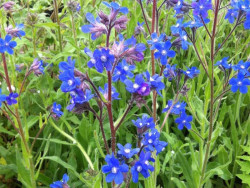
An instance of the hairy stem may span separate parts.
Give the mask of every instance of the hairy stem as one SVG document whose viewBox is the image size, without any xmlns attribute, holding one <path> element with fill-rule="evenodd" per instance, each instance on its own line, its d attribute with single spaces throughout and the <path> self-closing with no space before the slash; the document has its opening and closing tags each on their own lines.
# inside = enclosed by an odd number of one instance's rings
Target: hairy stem
<svg viewBox="0 0 250 188">
<path fill-rule="evenodd" d="M 57 0 L 53 0 L 54 4 L 54 10 L 56 19 L 58 26 L 58 32 L 59 42 L 60 52 L 62 52 L 62 42 L 61 33 L 60 22 L 58 14 L 58 9 Z"/>
</svg>

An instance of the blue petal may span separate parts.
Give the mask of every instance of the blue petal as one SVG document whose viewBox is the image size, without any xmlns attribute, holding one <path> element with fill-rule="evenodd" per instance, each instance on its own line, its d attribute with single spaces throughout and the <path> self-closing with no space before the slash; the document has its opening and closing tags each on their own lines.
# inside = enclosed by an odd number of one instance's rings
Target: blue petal
<svg viewBox="0 0 250 188">
<path fill-rule="evenodd" d="M 248 90 L 247 86 L 243 85 L 239 88 L 239 89 L 242 94 L 246 94 Z"/>
<path fill-rule="evenodd" d="M 91 32 L 91 28 L 93 28 L 93 26 L 91 25 L 83 25 L 81 28 L 82 32 L 86 33 L 90 33 Z"/>
<path fill-rule="evenodd" d="M 120 12 L 124 14 L 128 14 L 129 10 L 128 12 L 128 8 L 124 7 L 121 7 L 120 10 Z"/>
<path fill-rule="evenodd" d="M 92 14 L 88 12 L 86 15 L 86 18 L 90 23 L 95 24 L 95 19 L 93 15 L 94 14 Z"/>
<path fill-rule="evenodd" d="M 107 175 L 106 178 L 106 182 L 108 183 L 113 181 L 115 177 L 115 174 L 111 173 Z"/>
</svg>

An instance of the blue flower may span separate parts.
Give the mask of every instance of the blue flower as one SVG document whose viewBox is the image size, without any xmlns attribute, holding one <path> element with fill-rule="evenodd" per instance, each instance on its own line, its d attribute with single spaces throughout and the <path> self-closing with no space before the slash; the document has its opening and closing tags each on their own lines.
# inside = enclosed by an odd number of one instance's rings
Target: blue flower
<svg viewBox="0 0 250 188">
<path fill-rule="evenodd" d="M 192 28 L 198 28 L 202 26 L 203 26 L 203 24 L 201 18 L 198 16 L 194 16 L 194 20 L 190 21 L 187 22 L 183 24 L 184 27 L 187 28 L 185 27 Z M 207 18 L 203 18 L 205 24 L 209 23 L 211 21 Z"/>
<path fill-rule="evenodd" d="M 55 101 L 53 104 L 52 111 L 57 117 L 61 117 L 63 114 L 63 112 L 59 110 L 61 110 L 61 105 L 56 103 Z"/>
<path fill-rule="evenodd" d="M 163 73 L 166 78 L 168 78 L 169 82 L 170 81 L 175 77 L 176 77 L 177 73 L 176 72 L 176 64 L 172 66 L 168 64 L 167 64 L 165 69 L 164 69 Z"/>
<path fill-rule="evenodd" d="M 223 69 L 226 70 L 224 69 L 228 69 L 232 68 L 232 65 L 231 64 L 227 64 L 229 63 L 227 62 L 229 57 L 224 57 L 223 59 L 217 62 L 216 62 L 215 66 L 219 66 L 219 68 Z"/>
<path fill-rule="evenodd" d="M 79 12 L 81 9 L 81 7 L 79 3 L 78 3 L 76 7 L 76 11 Z"/>
<path fill-rule="evenodd" d="M 131 72 L 135 69 L 135 65 L 131 65 L 127 64 L 125 59 L 123 59 L 121 63 L 118 64 L 115 68 L 114 73 L 112 79 L 115 82 L 119 80 L 123 82 L 127 79 L 127 77 L 131 78 L 135 75 Z"/>
<path fill-rule="evenodd" d="M 72 70 L 73 72 L 75 65 L 75 60 L 72 60 L 70 55 L 67 59 L 69 61 L 67 62 L 64 61 L 59 63 L 59 69 L 63 71 Z"/>
<path fill-rule="evenodd" d="M 183 24 L 183 19 L 185 18 L 181 18 L 177 20 L 176 25 L 171 26 L 171 30 L 172 34 L 178 34 L 182 32 Z"/>
<path fill-rule="evenodd" d="M 147 70 L 144 74 L 148 82 L 149 84 L 150 82 L 151 89 L 152 89 L 156 90 L 159 95 L 162 96 L 162 93 L 161 95 L 160 90 L 164 89 L 165 87 L 164 83 L 162 82 L 161 81 L 163 77 L 158 75 L 159 74 L 156 74 L 151 77 L 148 71 Z"/>
<path fill-rule="evenodd" d="M 68 184 L 67 183 L 69 179 L 68 175 L 66 174 L 64 174 L 63 177 L 62 181 L 58 181 L 54 182 L 51 184 L 50 183 L 50 188 L 69 188 Z"/>
<path fill-rule="evenodd" d="M 11 41 L 12 37 L 10 35 L 6 35 L 5 39 L 3 40 L 4 39 L 0 38 L 0 53 L 4 53 L 6 51 L 11 55 L 14 53 L 13 48 L 17 46 L 17 43 L 15 41 Z"/>
<path fill-rule="evenodd" d="M 92 66 L 89 62 L 88 65 L 90 68 L 94 66 L 95 66 L 96 70 L 101 73 L 103 72 L 104 67 L 105 67 L 107 71 L 111 71 L 112 70 L 112 66 L 114 61 L 114 56 L 109 53 L 109 49 L 105 50 L 107 49 L 102 48 L 101 50 L 97 49 L 94 51 L 93 56 L 95 60 L 94 64 L 92 61 Z"/>
<path fill-rule="evenodd" d="M 17 102 L 16 98 L 19 96 L 18 93 L 10 93 L 9 96 L 6 97 L 7 104 L 10 105 L 17 104 Z"/>
<path fill-rule="evenodd" d="M 172 59 L 175 55 L 175 51 L 171 50 L 170 51 L 171 45 L 172 45 L 170 41 L 166 41 L 163 45 L 163 43 L 159 43 L 155 44 L 155 48 L 158 50 L 154 53 L 155 58 L 158 59 L 160 58 L 161 62 L 162 65 L 166 65 L 167 63 L 167 59 L 168 57 L 172 57 Z"/>
<path fill-rule="evenodd" d="M 138 34 L 143 33 L 144 35 L 145 31 L 143 26 L 144 24 L 144 22 L 140 23 L 141 22 L 137 22 L 137 25 L 134 32 L 135 35 L 140 35 Z"/>
<path fill-rule="evenodd" d="M 143 88 L 144 92 L 148 90 L 148 85 L 145 85 L 145 80 L 143 78 L 142 74 L 139 74 L 135 76 L 135 80 L 134 84 L 131 80 L 126 79 L 124 82 L 126 86 L 126 89 L 131 93 L 135 93 L 141 91 Z"/>
<path fill-rule="evenodd" d="M 109 3 L 105 1 L 101 2 L 109 8 L 115 11 L 118 11 L 124 14 L 128 14 L 128 12 L 129 12 L 127 7 L 120 7 L 120 5 L 118 3 L 114 2 Z"/>
<path fill-rule="evenodd" d="M 175 12 L 176 10 L 176 14 L 182 14 L 183 12 L 183 7 L 184 3 L 183 0 L 178 0 L 178 1 L 175 7 L 174 8 Z"/>
<path fill-rule="evenodd" d="M 129 143 L 128 143 L 124 146 L 122 146 L 122 145 L 118 143 L 117 145 L 119 149 L 118 154 L 123 156 L 128 159 L 132 157 L 140 151 L 140 149 L 138 148 L 132 149 L 132 145 Z"/>
<path fill-rule="evenodd" d="M 187 39 L 188 39 L 188 38 L 185 31 L 181 31 L 180 33 L 180 37 L 182 48 L 183 50 L 187 50 L 189 45 L 191 45 L 190 41 L 189 43 Z"/>
<path fill-rule="evenodd" d="M 186 103 L 184 102 L 177 102 L 173 107 L 171 111 L 172 115 L 173 114 L 179 115 L 184 109 L 185 111 Z M 162 112 L 163 112 L 163 113 L 168 111 L 173 104 L 173 101 L 171 100 L 169 100 L 167 105 L 166 108 L 164 108 Z"/>
<path fill-rule="evenodd" d="M 193 78 L 197 76 L 200 72 L 201 71 L 196 68 L 196 67 L 192 67 L 190 68 L 185 71 L 183 71 L 183 72 L 187 77 L 192 79 Z"/>
<path fill-rule="evenodd" d="M 246 29 L 250 29 L 250 12 L 249 10 L 246 14 L 246 19 L 244 23 L 244 28 Z M 250 9 L 250 8 L 249 7 L 249 9 Z"/>
<path fill-rule="evenodd" d="M 246 74 L 250 76 L 250 74 L 248 70 L 250 66 L 250 61 L 244 63 L 242 60 L 238 62 L 238 64 L 233 66 L 233 69 L 242 73 L 245 75 Z"/>
<path fill-rule="evenodd" d="M 155 44 L 162 42 L 163 42 L 164 39 L 166 35 L 164 34 L 165 33 L 161 34 L 158 38 L 157 33 L 155 33 L 155 32 L 151 34 L 151 36 L 152 40 L 148 40 L 147 43 L 152 46 L 151 47 L 150 49 L 152 50 L 155 49 Z"/>
<path fill-rule="evenodd" d="M 239 91 L 244 94 L 247 93 L 248 89 L 248 87 L 246 86 L 250 85 L 250 81 L 247 77 L 246 79 L 244 75 L 242 72 L 239 72 L 237 78 L 233 78 L 229 80 L 229 84 L 232 85 L 231 90 L 231 91 L 235 93 L 239 88 Z"/>
<path fill-rule="evenodd" d="M 157 151 L 156 154 L 157 155 L 161 152 L 165 150 L 165 147 L 169 144 L 166 142 L 158 140 L 157 144 L 156 142 L 154 146 L 156 151 Z"/>
<path fill-rule="evenodd" d="M 0 91 L 0 108 L 2 106 L 2 102 L 6 101 L 6 95 L 1 94 L 2 92 L 1 88 Z"/>
<path fill-rule="evenodd" d="M 99 90 L 103 95 L 106 100 L 108 100 L 108 86 L 107 82 L 104 86 L 104 90 L 100 87 L 99 86 Z M 111 88 L 112 98 L 112 100 L 118 100 L 121 98 L 118 98 L 119 94 L 116 90 L 116 89 L 113 85 Z"/>
<path fill-rule="evenodd" d="M 124 180 L 123 173 L 125 173 L 129 171 L 129 167 L 125 164 L 120 165 L 119 162 L 119 160 L 115 158 L 114 154 L 112 152 L 112 155 L 107 155 L 105 159 L 105 160 L 107 163 L 107 165 L 102 166 L 102 172 L 105 173 L 109 173 L 106 177 L 106 182 L 108 182 L 108 183 L 113 181 L 117 184 L 121 184 Z"/>
<path fill-rule="evenodd" d="M 236 9 L 229 9 L 225 17 L 225 19 L 228 19 L 229 23 L 233 24 L 235 20 L 238 16 L 238 10 Z"/>
<path fill-rule="evenodd" d="M 105 25 L 100 22 L 100 18 L 98 17 L 97 16 L 96 20 L 92 14 L 88 12 L 86 15 L 86 19 L 92 24 L 88 25 L 85 25 L 81 27 L 82 32 L 87 33 L 91 33 L 91 39 L 94 40 L 99 37 L 103 34 L 106 34 L 107 33 L 107 29 Z"/>
<path fill-rule="evenodd" d="M 74 76 L 74 72 L 72 70 L 68 70 L 66 71 L 65 71 L 59 75 L 59 79 L 63 82 L 61 86 L 61 90 L 64 92 L 66 92 L 73 91 L 76 87 L 80 85 L 80 83 L 81 83 L 79 78 L 75 77 Z"/>
<path fill-rule="evenodd" d="M 188 129 L 191 129 L 191 125 L 190 123 L 192 120 L 193 119 L 191 115 L 187 115 L 184 110 L 181 112 L 181 114 L 179 118 L 176 118 L 175 123 L 179 124 L 178 125 L 178 129 L 181 130 L 185 127 L 184 126 Z"/>
<path fill-rule="evenodd" d="M 202 16 L 202 18 L 206 18 L 208 15 L 207 11 L 210 10 L 212 10 L 212 5 L 211 0 L 200 0 L 197 2 L 192 2 L 192 5 L 191 3 L 193 10 L 194 8 L 193 13 L 196 16 Z"/>
<path fill-rule="evenodd" d="M 86 89 L 85 92 L 81 89 L 74 89 L 74 90 L 70 92 L 71 98 L 70 102 L 71 104 L 66 107 L 67 110 L 72 111 L 76 104 L 82 104 L 89 101 L 90 99 L 94 97 L 94 96 L 91 92 L 91 90 Z"/>
<path fill-rule="evenodd" d="M 22 29 L 24 28 L 24 24 L 17 24 L 15 28 L 14 29 L 12 25 L 10 25 L 5 29 L 7 34 L 11 36 L 12 37 L 19 37 L 21 39 L 22 36 L 25 36 L 25 33 Z"/>
<path fill-rule="evenodd" d="M 147 127 L 147 129 L 152 128 L 150 129 L 155 128 L 154 118 L 153 120 L 153 118 L 148 116 L 147 114 L 143 114 L 142 117 L 143 118 L 139 118 L 136 120 L 132 120 L 133 124 L 139 129 L 141 129 L 145 127 Z"/>
<path fill-rule="evenodd" d="M 140 154 L 139 161 L 138 160 L 132 168 L 131 167 L 132 181 L 137 184 L 139 177 L 140 172 L 142 174 L 144 178 L 148 178 L 150 176 L 149 169 L 151 172 L 154 171 L 154 167 L 149 163 L 150 161 L 154 162 L 155 161 L 152 157 L 151 159 L 151 152 L 146 152 L 145 154 L 143 150 Z"/>
</svg>

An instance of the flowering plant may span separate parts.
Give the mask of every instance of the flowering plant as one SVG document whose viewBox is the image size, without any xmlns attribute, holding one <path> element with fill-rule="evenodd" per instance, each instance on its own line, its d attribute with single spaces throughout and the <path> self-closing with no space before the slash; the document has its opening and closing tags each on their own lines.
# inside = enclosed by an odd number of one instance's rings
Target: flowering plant
<svg viewBox="0 0 250 188">
<path fill-rule="evenodd" d="M 0 93 L 0 132 L 3 136 L 0 154 L 0 174 L 4 174 L 3 179 L 17 179 L 15 183 L 34 188 L 42 185 L 53 188 L 86 187 L 159 187 L 222 187 L 226 185 L 230 187 L 238 186 L 240 180 L 250 186 L 248 171 L 244 167 L 247 162 L 238 161 L 237 156 L 243 155 L 243 151 L 240 147 L 248 147 L 247 139 L 249 135 L 249 92 L 250 78 L 249 44 L 249 37 L 247 33 L 250 27 L 250 4 L 248 0 L 235 1 L 207 0 L 190 1 L 186 0 L 147 0 L 107 2 L 106 1 L 78 2 L 73 0 L 60 2 L 53 0 L 53 5 L 48 1 L 23 4 L 16 4 L 12 1 L 0 4 L 1 27 L 0 48 L 2 67 L 0 71 L 1 86 Z M 241 37 L 235 36 L 236 29 L 241 30 Z M 22 19 L 25 14 L 27 19 Z"/>
</svg>

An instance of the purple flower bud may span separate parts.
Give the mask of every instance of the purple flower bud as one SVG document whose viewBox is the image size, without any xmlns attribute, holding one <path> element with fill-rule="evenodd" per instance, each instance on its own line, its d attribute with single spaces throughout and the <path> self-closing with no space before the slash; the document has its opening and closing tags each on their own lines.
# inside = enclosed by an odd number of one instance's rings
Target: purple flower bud
<svg viewBox="0 0 250 188">
<path fill-rule="evenodd" d="M 104 13 L 101 11 L 98 13 L 98 15 L 100 18 L 100 22 L 107 26 L 108 26 L 109 22 L 109 16 Z"/>
<path fill-rule="evenodd" d="M 1 5 L 3 6 L 0 7 L 3 7 L 5 11 L 11 11 L 12 8 L 15 3 L 11 1 L 10 1 L 8 2 L 7 2 Z"/>
<path fill-rule="evenodd" d="M 12 37 L 19 37 L 21 39 L 22 36 L 25 36 L 25 32 L 22 30 L 24 27 L 24 25 L 22 24 L 20 24 L 16 25 L 16 26 L 14 29 L 12 25 L 10 25 L 6 28 L 5 29 L 6 33 Z"/>
<path fill-rule="evenodd" d="M 41 59 L 40 62 L 37 58 L 35 59 L 34 60 L 30 68 L 30 71 L 33 71 L 36 76 L 38 76 L 42 74 L 44 74 L 44 67 L 42 65 L 43 63 Z"/>
<path fill-rule="evenodd" d="M 126 25 L 128 20 L 127 16 L 124 15 L 120 17 L 114 22 L 114 26 L 117 32 L 119 32 L 124 29 L 126 29 Z"/>
</svg>

